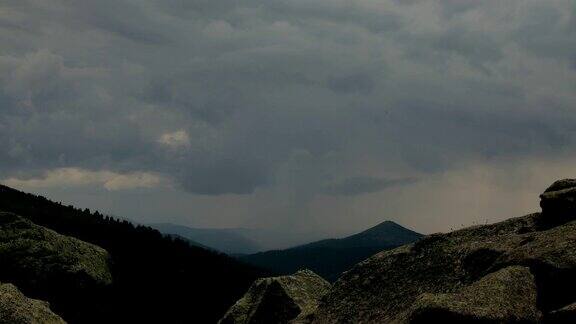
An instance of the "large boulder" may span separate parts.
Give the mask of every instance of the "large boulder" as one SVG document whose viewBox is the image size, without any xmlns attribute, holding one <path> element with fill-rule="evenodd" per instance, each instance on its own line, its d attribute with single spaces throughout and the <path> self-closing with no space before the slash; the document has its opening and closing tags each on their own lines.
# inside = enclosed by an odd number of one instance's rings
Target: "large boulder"
<svg viewBox="0 0 576 324">
<path fill-rule="evenodd" d="M 50 310 L 48 303 L 43 301 L 28 298 L 21 293 L 13 284 L 0 284 L 0 324 L 65 324 L 64 320 Z"/>
<path fill-rule="evenodd" d="M 540 205 L 542 209 L 542 213 L 547 216 L 542 218 L 543 225 L 554 226 L 574 219 L 576 212 L 576 179 L 563 179 L 555 182 L 540 195 L 541 200 Z"/>
<path fill-rule="evenodd" d="M 570 204 L 571 198 L 550 198 L 546 193 L 542 195 L 544 213 L 537 213 L 491 225 L 477 226 L 445 234 L 431 235 L 418 242 L 392 250 L 381 252 L 359 264 L 342 276 L 323 299 L 314 315 L 314 323 L 412 323 L 433 315 L 447 319 L 466 319 L 477 323 L 502 322 L 537 322 L 560 310 L 576 301 L 576 231 L 576 207 Z M 555 184 L 549 192 L 572 189 L 571 180 Z M 507 295 L 516 300 L 505 300 Z M 571 314 L 568 310 L 561 314 Z"/>
<path fill-rule="evenodd" d="M 108 289 L 112 281 L 112 277 L 109 266 L 110 255 L 105 250 L 95 245 L 70 237 L 59 234 L 52 230 L 37 225 L 26 219 L 11 213 L 0 212 L 0 282 L 8 282 L 16 285 L 27 297 L 49 301 L 54 311 L 68 320 L 77 319 L 93 309 L 95 303 L 99 303 L 100 294 Z"/>
<path fill-rule="evenodd" d="M 63 281 L 75 287 L 82 288 L 93 285 L 107 285 L 111 283 L 112 279 L 109 267 L 109 255 L 105 250 L 95 245 L 70 237 L 59 234 L 49 229 L 34 224 L 28 220 L 11 213 L 0 212 L 0 265 L 0 280 L 16 282 L 19 287 L 22 285 L 51 286 L 51 281 L 55 280 L 59 282 Z"/>
<path fill-rule="evenodd" d="M 231 324 L 304 323 L 308 321 L 308 317 L 315 311 L 321 297 L 325 295 L 330 288 L 330 284 L 310 270 L 302 270 L 293 275 L 259 279 L 253 284 L 245 295 L 235 303 L 220 321 L 221 324 Z"/>
</svg>

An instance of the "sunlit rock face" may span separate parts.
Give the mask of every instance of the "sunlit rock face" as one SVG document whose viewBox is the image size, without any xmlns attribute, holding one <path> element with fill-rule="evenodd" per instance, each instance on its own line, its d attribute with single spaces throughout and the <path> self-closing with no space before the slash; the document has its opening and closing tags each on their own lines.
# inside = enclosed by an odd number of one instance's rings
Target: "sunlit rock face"
<svg viewBox="0 0 576 324">
<path fill-rule="evenodd" d="M 312 318 L 313 323 L 427 323 L 436 322 L 509 323 L 525 323 L 548 322 L 560 319 L 564 322 L 576 322 L 574 307 L 576 300 L 576 241 L 576 180 L 562 180 L 556 182 L 541 195 L 542 212 L 508 220 L 500 223 L 482 226 L 476 226 L 445 234 L 431 235 L 418 242 L 374 255 L 344 274 L 322 300 Z"/>
</svg>

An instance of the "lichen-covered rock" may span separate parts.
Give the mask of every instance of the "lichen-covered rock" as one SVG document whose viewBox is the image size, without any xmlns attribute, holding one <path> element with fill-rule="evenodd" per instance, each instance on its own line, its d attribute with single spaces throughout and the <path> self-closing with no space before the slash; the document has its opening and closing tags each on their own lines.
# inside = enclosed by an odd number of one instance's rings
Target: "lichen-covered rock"
<svg viewBox="0 0 576 324">
<path fill-rule="evenodd" d="M 26 287 L 32 288 L 36 291 L 46 291 L 48 296 L 50 291 L 57 291 L 69 288 L 80 289 L 95 286 L 104 286 L 110 284 L 112 279 L 109 267 L 109 255 L 104 249 L 77 239 L 59 234 L 49 229 L 34 224 L 28 220 L 11 213 L 0 212 L 0 280 L 12 282 L 22 289 Z"/>
<path fill-rule="evenodd" d="M 307 322 L 309 317 L 315 310 L 321 297 L 325 295 L 330 288 L 330 284 L 310 270 L 302 270 L 293 275 L 259 279 L 253 284 L 245 295 L 235 303 L 220 321 L 221 324 L 236 324 L 301 323 Z"/>
<path fill-rule="evenodd" d="M 65 324 L 64 320 L 50 310 L 49 304 L 43 301 L 28 298 L 21 293 L 13 284 L 0 284 L 0 324 Z"/>
<path fill-rule="evenodd" d="M 331 291 L 322 300 L 314 316 L 314 323 L 410 323 L 415 306 L 424 302 L 454 302 L 461 296 L 489 282 L 495 283 L 489 274 L 498 274 L 499 270 L 513 266 L 526 267 L 534 277 L 537 289 L 537 310 L 546 316 L 552 312 L 576 301 L 576 217 L 576 213 L 571 213 L 570 199 L 558 199 L 554 198 L 545 203 L 546 208 L 543 213 L 537 213 L 491 225 L 477 226 L 445 234 L 433 234 L 416 243 L 380 253 L 362 262 L 346 273 L 335 283 Z M 511 314 L 511 304 L 485 303 L 486 311 L 496 314 Z M 524 299 L 521 305 L 514 305 L 516 316 L 530 318 L 526 315 L 533 306 Z M 550 192 L 571 189 L 571 180 L 554 184 Z M 457 307 L 452 304 L 450 314 L 458 314 Z M 546 218 L 555 220 L 542 227 Z M 459 305 L 472 311 L 472 305 Z M 555 207 L 553 201 L 559 202 L 560 207 Z M 550 199 L 544 193 L 542 199 Z"/>
<path fill-rule="evenodd" d="M 537 290 L 533 276 L 528 268 L 520 266 L 512 266 L 487 275 L 479 280 L 461 289 L 456 293 L 438 294 L 422 294 L 418 298 L 409 312 L 407 320 L 411 323 L 447 323 L 451 322 L 468 323 L 472 322 L 495 323 L 535 323 L 541 318 L 541 314 L 537 307 Z"/>
</svg>

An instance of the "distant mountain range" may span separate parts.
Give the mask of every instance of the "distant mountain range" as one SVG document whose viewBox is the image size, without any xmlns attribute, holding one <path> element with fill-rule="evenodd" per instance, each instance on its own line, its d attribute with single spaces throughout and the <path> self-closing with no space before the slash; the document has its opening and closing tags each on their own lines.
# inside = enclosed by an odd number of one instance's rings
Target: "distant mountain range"
<svg viewBox="0 0 576 324">
<path fill-rule="evenodd" d="M 262 250 L 258 243 L 242 234 L 240 229 L 221 229 L 199 228 L 195 228 L 168 223 L 157 223 L 148 225 L 167 235 L 175 235 L 179 237 L 187 239 L 191 244 L 203 247 L 208 247 L 229 254 L 248 254 L 257 252 Z"/>
<path fill-rule="evenodd" d="M 310 269 L 328 280 L 333 281 L 343 272 L 355 264 L 382 250 L 393 248 L 419 240 L 423 235 L 403 227 L 391 221 L 386 221 L 360 233 L 340 239 L 327 239 L 283 250 L 276 250 L 257 253 L 239 257 L 242 261 L 265 268 L 280 274 L 290 274 L 301 269 Z"/>
<path fill-rule="evenodd" d="M 297 245 L 302 243 L 311 241 L 312 233 L 298 232 L 293 232 L 284 230 L 264 229 L 236 228 L 197 228 L 169 223 L 152 223 L 146 225 L 154 228 L 167 235 L 175 236 L 186 239 L 193 245 L 209 248 L 232 255 L 243 255 L 275 249 L 281 249 Z"/>
<path fill-rule="evenodd" d="M 423 235 L 407 229 L 391 221 L 386 221 L 360 233 L 343 238 L 335 239 L 326 239 L 285 249 L 269 250 L 269 244 L 283 234 L 287 241 L 287 233 L 255 229 L 231 228 L 225 229 L 195 228 L 167 223 L 148 224 L 152 227 L 165 234 L 189 240 L 191 244 L 220 251 L 237 257 L 247 263 L 268 269 L 279 274 L 290 274 L 301 269 L 307 268 L 312 270 L 328 280 L 334 280 L 344 271 L 348 269 L 353 265 L 378 252 L 416 241 Z"/>
</svg>

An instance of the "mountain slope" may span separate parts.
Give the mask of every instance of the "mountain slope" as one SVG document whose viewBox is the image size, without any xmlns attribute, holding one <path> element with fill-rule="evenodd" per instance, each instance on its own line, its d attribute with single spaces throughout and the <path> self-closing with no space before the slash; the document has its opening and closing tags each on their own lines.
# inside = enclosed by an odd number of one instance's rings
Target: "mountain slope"
<svg viewBox="0 0 576 324">
<path fill-rule="evenodd" d="M 167 223 L 156 223 L 148 225 L 154 228 L 165 234 L 176 235 L 187 239 L 204 246 L 229 254 L 241 254 L 254 253 L 260 250 L 260 248 L 257 243 L 238 233 L 233 229 L 221 229 L 199 228 L 195 228 L 179 225 Z"/>
<path fill-rule="evenodd" d="M 111 257 L 112 285 L 97 296 L 93 296 L 95 303 L 91 313 L 84 313 L 82 319 L 75 321 L 64 318 L 72 323 L 123 323 L 214 323 L 248 288 L 254 280 L 269 273 L 247 265 L 227 256 L 200 248 L 191 246 L 185 241 L 164 236 L 158 231 L 146 226 L 139 226 L 107 216 L 53 202 L 43 197 L 25 193 L 0 185 L 0 210 L 15 213 L 37 224 L 51 229 L 61 234 L 74 237 L 99 246 L 107 250 Z M 35 298 L 34 294 L 26 293 L 29 297 Z M 85 298 L 80 295 L 70 298 Z"/>
<path fill-rule="evenodd" d="M 344 238 L 323 240 L 284 250 L 277 250 L 258 253 L 240 257 L 243 261 L 283 274 L 290 274 L 302 269 L 308 268 L 317 273 L 328 280 L 335 280 L 341 273 L 357 263 L 372 255 L 385 249 L 391 249 L 420 239 L 423 235 L 407 229 L 391 221 L 387 221 L 360 233 Z"/>
</svg>

